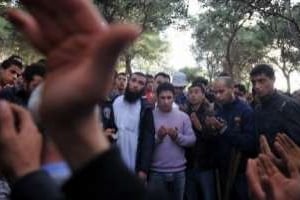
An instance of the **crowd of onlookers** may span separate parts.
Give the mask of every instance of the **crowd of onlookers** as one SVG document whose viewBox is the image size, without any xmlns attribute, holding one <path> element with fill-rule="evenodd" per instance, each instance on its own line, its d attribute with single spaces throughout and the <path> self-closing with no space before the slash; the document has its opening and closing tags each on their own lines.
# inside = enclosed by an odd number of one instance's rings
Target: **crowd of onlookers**
<svg viewBox="0 0 300 200">
<path fill-rule="evenodd" d="M 123 158 L 128 167 L 143 179 L 156 186 L 164 187 L 172 195 L 172 199 L 249 199 L 250 195 L 246 179 L 246 171 L 247 159 L 255 157 L 259 151 L 259 137 L 264 134 L 270 144 L 274 143 L 277 133 L 286 133 L 297 142 L 300 142 L 298 134 L 300 126 L 298 120 L 300 112 L 297 100 L 290 97 L 274 88 L 275 76 L 272 67 L 266 64 L 260 64 L 253 69 L 250 76 L 253 87 L 252 93 L 248 93 L 244 85 L 236 82 L 225 73 L 220 74 L 213 83 L 209 83 L 204 77 L 199 77 L 188 84 L 185 73 L 175 72 L 172 77 L 164 72 L 158 73 L 154 76 L 136 72 L 128 76 L 123 73 L 115 73 L 113 85 L 105 103 L 102 107 L 102 120 L 105 133 L 112 143 L 119 147 Z M 153 116 L 148 112 L 144 112 L 153 109 Z M 151 127 L 150 121 L 154 121 Z M 177 136 L 181 138 L 179 143 Z"/>
<path fill-rule="evenodd" d="M 222 200 L 245 200 L 249 199 L 266 200 L 300 200 L 300 146 L 300 106 L 296 92 L 291 96 L 274 89 L 275 74 L 271 64 L 257 64 L 249 74 L 252 86 L 251 94 L 241 83 L 235 82 L 228 74 L 222 73 L 210 83 L 203 77 L 198 77 L 188 83 L 185 73 L 177 72 L 172 75 L 162 72 L 158 73 L 154 76 L 138 72 L 128 74 L 115 72 L 113 67 L 121 51 L 138 37 L 141 30 L 133 25 L 108 25 L 93 7 L 91 1 L 79 0 L 50 1 L 42 0 L 21 0 L 29 14 L 19 10 L 8 10 L 7 17 L 28 39 L 31 44 L 47 57 L 26 67 L 21 57 L 14 55 L 1 62 L 0 71 L 0 199 L 24 200 L 47 199 L 123 199 Z"/>
</svg>

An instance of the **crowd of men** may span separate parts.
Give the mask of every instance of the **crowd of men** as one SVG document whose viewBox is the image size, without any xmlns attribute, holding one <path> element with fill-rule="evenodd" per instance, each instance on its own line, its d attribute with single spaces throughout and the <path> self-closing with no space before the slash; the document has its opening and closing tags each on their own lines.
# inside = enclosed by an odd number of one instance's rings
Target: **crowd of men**
<svg viewBox="0 0 300 200">
<path fill-rule="evenodd" d="M 127 77 L 123 72 L 115 75 L 114 84 L 106 103 L 102 108 L 102 116 L 105 133 L 112 143 L 119 147 L 123 159 L 127 166 L 148 184 L 158 186 L 165 189 L 173 199 L 186 199 L 190 200 L 205 199 L 251 199 L 246 178 L 246 170 L 247 160 L 258 155 L 259 150 L 259 136 L 264 135 L 269 143 L 273 144 L 278 133 L 285 133 L 299 145 L 300 112 L 297 100 L 282 93 L 274 88 L 275 76 L 273 68 L 267 64 L 259 64 L 253 68 L 250 75 L 254 93 L 250 99 L 246 89 L 242 84 L 234 82 L 227 74 L 221 74 L 211 85 L 204 77 L 198 77 L 190 83 L 187 82 L 185 74 L 180 72 L 175 73 L 172 78 L 167 74 L 162 72 L 152 76 L 136 72 Z"/>
<path fill-rule="evenodd" d="M 204 77 L 198 77 L 188 83 L 185 73 L 177 72 L 172 75 L 162 72 L 152 75 L 136 72 L 129 74 L 115 72 L 113 67 L 122 49 L 137 38 L 140 32 L 139 28 L 131 25 L 108 25 L 88 0 L 54 0 L 50 2 L 45 0 L 20 0 L 31 14 L 18 10 L 8 10 L 8 19 L 22 31 L 33 46 L 46 56 L 46 60 L 42 60 L 25 67 L 21 57 L 14 55 L 2 62 L 0 72 L 0 199 L 24 200 L 47 199 L 116 199 L 227 200 L 296 200 L 300 198 L 300 104 L 295 96 L 285 94 L 274 88 L 275 74 L 271 64 L 259 64 L 254 67 L 249 75 L 252 85 L 252 92 L 248 93 L 244 85 L 236 82 L 227 73 L 221 73 L 211 84 Z"/>
</svg>

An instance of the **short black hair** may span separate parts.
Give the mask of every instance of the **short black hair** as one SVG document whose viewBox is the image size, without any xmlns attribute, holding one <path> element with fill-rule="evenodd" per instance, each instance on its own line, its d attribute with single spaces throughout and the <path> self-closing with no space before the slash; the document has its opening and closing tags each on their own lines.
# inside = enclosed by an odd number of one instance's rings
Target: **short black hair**
<svg viewBox="0 0 300 200">
<path fill-rule="evenodd" d="M 175 91 L 174 86 L 170 83 L 165 82 L 165 83 L 160 84 L 157 88 L 156 93 L 158 97 L 160 93 L 165 91 L 169 91 L 173 93 L 173 95 L 175 95 Z"/>
<path fill-rule="evenodd" d="M 221 77 L 217 77 L 215 81 L 223 81 L 227 87 L 232 88 L 234 87 L 235 83 L 233 79 L 231 77 L 227 76 L 219 76 Z"/>
<path fill-rule="evenodd" d="M 9 57 L 7 58 L 10 59 L 17 60 L 18 61 L 22 63 L 23 63 L 23 61 L 22 57 L 14 54 Z"/>
<path fill-rule="evenodd" d="M 251 77 L 260 75 L 264 75 L 272 79 L 276 78 L 275 77 L 275 73 L 274 70 L 272 66 L 268 64 L 259 64 L 257 65 L 251 70 L 250 75 Z"/>
<path fill-rule="evenodd" d="M 203 94 L 205 94 L 205 90 L 203 84 L 199 82 L 193 82 L 192 84 L 188 89 L 194 88 L 195 87 L 199 87 L 201 90 Z"/>
<path fill-rule="evenodd" d="M 37 76 L 45 77 L 46 73 L 46 69 L 45 65 L 44 65 L 40 63 L 35 63 L 33 64 L 32 64 L 26 67 L 23 74 L 23 77 L 26 82 L 29 82 L 33 80 L 34 76 L 39 75 Z"/>
<path fill-rule="evenodd" d="M 119 72 L 121 73 L 117 73 L 116 77 L 122 76 L 126 76 L 127 78 L 127 74 L 124 72 Z"/>
<path fill-rule="evenodd" d="M 2 62 L 1 67 L 3 69 L 7 69 L 13 65 L 17 66 L 18 68 L 23 69 L 24 66 L 23 65 L 22 61 L 19 59 L 15 59 L 17 58 L 10 56 L 12 57 L 10 57 Z"/>
<path fill-rule="evenodd" d="M 146 74 L 146 78 L 149 79 L 154 79 L 153 75 L 150 74 Z"/>
<path fill-rule="evenodd" d="M 203 77 L 197 77 L 193 80 L 192 84 L 197 83 L 199 83 L 203 85 L 203 86 L 207 86 L 208 84 L 208 80 Z"/>
<path fill-rule="evenodd" d="M 234 88 L 236 88 L 241 92 L 244 94 L 246 94 L 247 91 L 245 85 L 244 85 L 240 83 L 237 84 L 236 85 L 235 83 Z"/>
<path fill-rule="evenodd" d="M 145 74 L 141 72 L 135 72 L 131 74 L 130 77 L 133 75 L 143 76 L 143 77 L 147 78 Z"/>
<path fill-rule="evenodd" d="M 170 82 L 171 78 L 169 74 L 168 76 L 168 74 L 163 72 L 160 72 L 156 74 L 154 78 L 155 79 L 159 76 L 161 76 L 168 79 Z"/>
<path fill-rule="evenodd" d="M 42 64 L 46 66 L 47 62 L 48 61 L 44 58 L 39 59 L 36 63 L 38 63 Z"/>
</svg>

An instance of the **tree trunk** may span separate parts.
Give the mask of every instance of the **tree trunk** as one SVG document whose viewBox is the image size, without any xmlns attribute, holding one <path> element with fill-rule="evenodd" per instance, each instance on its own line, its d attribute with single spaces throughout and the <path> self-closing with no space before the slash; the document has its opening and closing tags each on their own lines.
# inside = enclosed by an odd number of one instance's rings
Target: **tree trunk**
<svg viewBox="0 0 300 200">
<path fill-rule="evenodd" d="M 126 54 L 125 57 L 125 64 L 126 72 L 127 74 L 131 74 L 132 72 L 131 64 L 132 58 L 130 55 Z"/>
<path fill-rule="evenodd" d="M 291 85 L 290 74 L 285 77 L 287 82 L 287 91 L 290 95 L 291 91 Z"/>
<path fill-rule="evenodd" d="M 224 70 L 225 72 L 229 73 L 230 76 L 233 77 L 233 64 L 231 60 L 231 47 L 236 34 L 235 32 L 234 34 L 232 34 L 228 41 L 226 51 L 226 66 Z"/>
<path fill-rule="evenodd" d="M 234 78 L 234 71 L 233 67 L 234 69 L 234 64 L 231 59 L 231 51 L 232 45 L 236 36 L 238 32 L 242 27 L 245 22 L 244 20 L 242 23 L 233 29 L 231 34 L 229 38 L 228 39 L 226 50 L 226 55 L 225 57 L 227 62 L 227 66 L 224 70 L 233 78 Z"/>
<path fill-rule="evenodd" d="M 279 67 L 282 71 L 285 78 L 287 82 L 287 91 L 289 94 L 291 90 L 290 75 L 292 73 L 289 73 L 287 67 L 287 63 L 285 55 L 286 47 L 285 49 L 284 43 L 281 48 L 281 53 L 282 65 L 282 69 L 279 65 Z"/>
</svg>

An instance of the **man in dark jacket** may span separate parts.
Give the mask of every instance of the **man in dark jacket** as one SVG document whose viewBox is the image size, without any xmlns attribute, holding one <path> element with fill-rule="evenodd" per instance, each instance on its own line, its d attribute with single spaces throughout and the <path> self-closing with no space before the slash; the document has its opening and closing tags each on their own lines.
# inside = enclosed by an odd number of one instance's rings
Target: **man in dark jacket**
<svg viewBox="0 0 300 200">
<path fill-rule="evenodd" d="M 273 68 L 269 65 L 265 64 L 261 64 L 252 69 L 250 74 L 252 83 L 255 93 L 259 99 L 260 104 L 257 105 L 255 109 L 255 117 L 257 129 L 257 134 L 265 134 L 269 143 L 273 145 L 277 133 L 285 133 L 291 138 L 300 146 L 300 105 L 292 98 L 285 95 L 274 89 L 275 76 Z"/>
<path fill-rule="evenodd" d="M 116 143 L 119 148 L 124 161 L 129 168 L 137 173 L 139 177 L 146 181 L 148 172 L 151 163 L 153 150 L 155 142 L 154 137 L 155 133 L 152 110 L 152 107 L 142 98 L 146 84 L 146 77 L 143 73 L 136 72 L 131 75 L 124 95 L 117 97 L 113 103 L 114 123 L 117 129 Z"/>
<path fill-rule="evenodd" d="M 21 58 L 13 55 L 13 56 L 10 57 L 2 62 L 0 68 L 0 90 L 1 90 L 7 87 L 11 87 L 17 84 L 18 80 L 22 73 L 22 71 L 24 68 Z"/>
<path fill-rule="evenodd" d="M 23 73 L 24 84 L 22 85 L 15 85 L 11 87 L 5 88 L 0 92 L 0 98 L 16 104 L 21 105 L 25 107 L 27 107 L 28 101 L 31 94 L 34 89 L 43 81 L 46 74 L 46 69 L 44 65 L 40 63 L 35 63 L 26 67 L 24 72 Z"/>
<path fill-rule="evenodd" d="M 216 131 L 211 130 L 207 127 L 205 123 L 205 119 L 214 115 L 214 110 L 213 105 L 209 103 L 205 96 L 205 90 L 202 84 L 196 82 L 191 85 L 188 90 L 188 102 L 187 113 L 190 117 L 192 124 L 196 137 L 196 142 L 194 146 L 186 149 L 187 167 L 186 192 L 186 200 L 195 200 L 199 199 L 208 200 L 215 200 L 216 198 L 215 167 L 215 156 L 214 156 L 216 149 Z"/>
<path fill-rule="evenodd" d="M 213 83 L 213 90 L 215 94 L 216 100 L 219 105 L 216 111 L 216 117 L 211 117 L 206 120 L 207 125 L 213 129 L 218 130 L 219 134 L 217 145 L 217 153 L 218 167 L 220 174 L 220 180 L 222 188 L 222 195 L 224 199 L 238 200 L 241 199 L 248 199 L 248 189 L 246 181 L 245 172 L 246 159 L 255 151 L 257 140 L 254 129 L 254 118 L 253 111 L 250 106 L 245 103 L 234 96 L 234 81 L 229 77 L 220 77 Z"/>
</svg>

